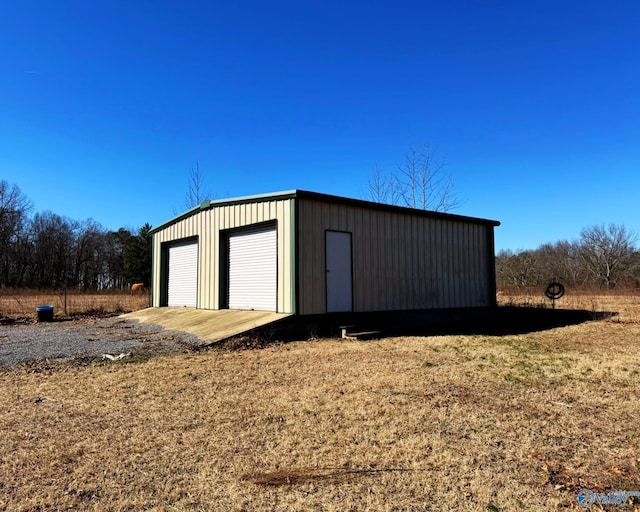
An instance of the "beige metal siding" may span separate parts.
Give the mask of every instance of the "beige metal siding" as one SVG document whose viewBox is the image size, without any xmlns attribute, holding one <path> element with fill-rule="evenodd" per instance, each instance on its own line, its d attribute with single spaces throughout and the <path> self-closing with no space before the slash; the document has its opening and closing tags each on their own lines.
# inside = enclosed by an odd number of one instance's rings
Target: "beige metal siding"
<svg viewBox="0 0 640 512">
<path fill-rule="evenodd" d="M 325 229 L 352 232 L 353 282 L 353 302 L 355 312 L 490 306 L 493 284 L 490 269 L 493 265 L 492 226 L 484 224 L 406 214 L 387 210 L 323 202 L 309 199 L 298 199 L 298 230 L 299 314 L 316 314 L 326 312 L 325 267 Z"/>
<path fill-rule="evenodd" d="M 161 298 L 159 291 L 162 285 L 161 266 L 162 245 L 166 243 L 196 236 L 199 242 L 198 269 L 198 294 L 197 307 L 203 309 L 219 309 L 220 267 L 220 231 L 239 228 L 267 221 L 276 221 L 277 229 L 278 271 L 278 293 L 277 304 L 278 312 L 289 313 L 293 312 L 292 253 L 290 249 L 292 224 L 293 198 L 276 200 L 258 201 L 226 205 L 215 205 L 169 225 L 154 234 L 153 239 L 153 306 L 159 307 Z"/>
</svg>

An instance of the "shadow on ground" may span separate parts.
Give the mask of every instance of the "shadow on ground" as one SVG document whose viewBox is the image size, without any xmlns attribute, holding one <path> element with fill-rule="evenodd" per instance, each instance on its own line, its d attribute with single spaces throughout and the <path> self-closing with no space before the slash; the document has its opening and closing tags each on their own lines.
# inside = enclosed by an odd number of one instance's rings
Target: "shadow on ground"
<svg viewBox="0 0 640 512">
<path fill-rule="evenodd" d="M 503 306 L 490 310 L 417 311 L 368 314 L 339 314 L 308 317 L 294 317 L 287 323 L 281 324 L 277 332 L 257 331 L 250 335 L 254 341 L 259 339 L 261 344 L 269 339 L 283 341 L 307 339 L 318 337 L 339 337 L 344 332 L 348 336 L 362 340 L 382 338 L 392 336 L 424 336 L 462 334 L 467 335 L 486 335 L 499 336 L 521 334 L 580 324 L 589 321 L 598 321 L 617 316 L 617 312 L 597 312 L 584 310 L 555 309 L 521 306 Z"/>
<path fill-rule="evenodd" d="M 603 320 L 616 316 L 617 312 L 597 312 L 585 310 L 551 309 L 535 307 L 504 306 L 496 308 L 495 312 L 475 317 L 467 317 L 463 314 L 438 322 L 422 322 L 418 319 L 411 319 L 404 324 L 400 322 L 396 323 L 389 322 L 381 325 L 380 336 L 411 335 L 415 336 L 463 334 L 468 335 L 486 335 L 499 336 L 521 334 L 547 330 L 572 325 L 577 325 L 585 322 Z"/>
<path fill-rule="evenodd" d="M 514 334 L 523 334 L 572 325 L 576 325 L 590 321 L 602 321 L 617 315 L 617 312 L 597 312 L 585 310 L 553 309 L 521 306 L 503 306 L 497 308 L 494 317 L 472 319 L 467 321 L 456 322 L 435 327 L 432 333 L 437 334 L 441 332 L 447 334 L 479 334 L 500 336 Z M 429 332 L 429 326 L 423 325 L 413 329 L 417 332 Z"/>
</svg>

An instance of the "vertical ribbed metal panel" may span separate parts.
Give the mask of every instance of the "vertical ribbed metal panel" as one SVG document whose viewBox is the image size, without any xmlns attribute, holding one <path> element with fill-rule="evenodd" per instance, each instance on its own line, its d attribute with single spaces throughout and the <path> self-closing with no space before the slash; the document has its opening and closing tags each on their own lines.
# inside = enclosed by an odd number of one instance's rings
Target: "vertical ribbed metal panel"
<svg viewBox="0 0 640 512">
<path fill-rule="evenodd" d="M 324 232 L 328 230 L 352 232 L 354 311 L 467 307 L 493 305 L 495 292 L 493 273 L 493 229 L 490 225 L 394 212 L 383 208 L 379 210 L 307 199 L 297 200 L 299 225 L 293 234 L 293 199 L 274 199 L 237 204 L 215 205 L 167 226 L 154 234 L 153 273 L 153 306 L 160 306 L 162 278 L 160 273 L 163 248 L 167 244 L 187 238 L 198 238 L 198 307 L 217 310 L 219 302 L 220 270 L 220 243 L 221 231 L 245 227 L 261 222 L 276 221 L 277 230 L 277 312 L 292 312 L 295 283 L 293 266 L 295 235 L 298 239 L 297 267 L 299 284 L 299 312 L 304 314 L 323 313 L 326 308 L 326 285 Z"/>
<path fill-rule="evenodd" d="M 191 242 L 189 243 L 179 244 L 169 247 L 168 274 L 168 306 L 181 307 L 196 307 L 197 303 L 198 249 L 198 242 Z"/>
<path fill-rule="evenodd" d="M 488 245 L 493 228 L 484 224 L 429 217 L 381 209 L 380 210 L 300 198 L 297 204 L 299 224 L 297 231 L 298 235 L 299 302 L 301 314 L 316 314 L 326 312 L 326 290 L 324 234 L 326 230 L 352 232 L 353 268 L 353 311 L 376 311 L 491 306 L 491 279 L 488 273 L 493 256 Z"/>
<path fill-rule="evenodd" d="M 153 290 L 153 306 L 160 306 L 163 278 L 161 271 L 163 248 L 166 244 L 186 238 L 197 237 L 199 241 L 198 254 L 198 307 L 205 309 L 218 309 L 220 293 L 220 269 L 224 267 L 220 259 L 220 243 L 221 231 L 241 228 L 262 222 L 275 221 L 278 233 L 277 238 L 278 264 L 277 273 L 277 311 L 289 313 L 293 311 L 293 274 L 291 245 L 294 239 L 292 235 L 292 199 L 276 199 L 270 200 L 258 200 L 245 203 L 212 205 L 211 208 L 196 212 L 189 216 L 165 227 L 154 234 L 153 239 L 154 248 L 153 257 Z"/>
<path fill-rule="evenodd" d="M 229 262 L 229 274 L 228 305 L 230 309 L 277 311 L 277 237 L 275 228 L 252 231 L 243 231 L 229 236 L 228 254 Z"/>
</svg>

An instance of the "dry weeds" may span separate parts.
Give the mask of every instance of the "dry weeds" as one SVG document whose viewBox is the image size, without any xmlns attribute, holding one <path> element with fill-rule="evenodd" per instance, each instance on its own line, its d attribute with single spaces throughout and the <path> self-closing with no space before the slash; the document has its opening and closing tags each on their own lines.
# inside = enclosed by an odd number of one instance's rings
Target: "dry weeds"
<svg viewBox="0 0 640 512">
<path fill-rule="evenodd" d="M 622 301 L 620 318 L 521 335 L 497 336 L 473 335 L 391 338 L 367 342 L 328 340 L 272 345 L 260 350 L 220 351 L 159 357 L 140 364 L 49 368 L 15 368 L 0 375 L 0 509 L 12 510 L 407 510 L 580 510 L 575 495 L 584 487 L 599 491 L 640 490 L 640 322 L 640 305 Z M 602 306 L 615 307 L 617 298 Z"/>
<path fill-rule="evenodd" d="M 73 290 L 66 293 L 66 316 L 72 316 L 82 314 L 106 314 L 130 312 L 149 307 L 149 295 L 132 295 L 128 292 L 116 293 L 92 293 Z M 10 290 L 0 290 L 0 317 L 17 318 L 36 318 L 36 307 L 43 305 L 53 305 L 55 318 L 65 317 L 65 295 L 63 291 Z"/>
</svg>

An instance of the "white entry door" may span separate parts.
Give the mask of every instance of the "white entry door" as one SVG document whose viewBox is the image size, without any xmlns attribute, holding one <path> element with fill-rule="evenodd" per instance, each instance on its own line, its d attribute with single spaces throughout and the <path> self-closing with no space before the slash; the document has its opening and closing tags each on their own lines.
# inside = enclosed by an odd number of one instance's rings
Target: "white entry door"
<svg viewBox="0 0 640 512">
<path fill-rule="evenodd" d="M 228 307 L 232 309 L 277 311 L 277 232 L 275 227 L 268 227 L 259 229 L 234 233 L 229 236 L 228 273 Z"/>
<path fill-rule="evenodd" d="M 326 231 L 326 284 L 327 312 L 347 312 L 352 311 L 352 264 L 351 241 L 351 233 L 346 232 Z"/>
<path fill-rule="evenodd" d="M 197 303 L 198 249 L 198 244 L 195 240 L 194 242 L 181 243 L 169 247 L 168 254 L 168 306 L 187 307 L 196 307 Z"/>
</svg>

